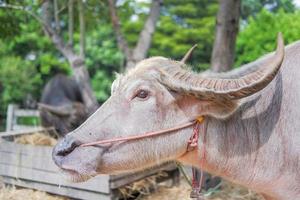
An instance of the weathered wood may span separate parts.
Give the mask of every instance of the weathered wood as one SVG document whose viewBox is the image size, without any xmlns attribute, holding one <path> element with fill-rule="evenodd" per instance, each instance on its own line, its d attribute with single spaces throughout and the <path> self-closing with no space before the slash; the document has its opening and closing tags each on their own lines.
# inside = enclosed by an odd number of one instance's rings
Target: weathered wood
<svg viewBox="0 0 300 200">
<path fill-rule="evenodd" d="M 33 128 L 33 126 L 27 125 L 23 125 L 13 124 L 12 129 L 12 130 L 16 131 L 25 130 L 29 130 Z"/>
<path fill-rule="evenodd" d="M 36 162 L 34 157 L 33 156 L 23 155 L 20 153 L 21 154 L 16 154 L 8 152 L 0 152 L 0 164 L 3 165 L 10 165 L 18 167 L 33 168 L 40 169 L 38 170 L 43 170 L 49 172 L 53 172 L 55 173 L 59 171 L 57 167 L 50 162 L 49 162 L 48 158 L 38 157 L 37 159 L 41 160 L 38 162 Z"/>
<path fill-rule="evenodd" d="M 4 176 L 4 182 L 10 184 L 36 189 L 73 198 L 97 200 L 114 199 L 118 198 L 116 192 L 118 188 L 144 178 L 155 174 L 161 171 L 166 171 L 170 174 L 178 169 L 171 163 L 165 164 L 146 170 L 138 172 L 113 176 L 103 175 L 95 177 L 84 183 L 72 183 L 65 181 L 58 168 L 51 159 L 52 147 L 37 146 L 18 144 L 11 142 L 4 141 L 0 143 L 0 176 Z M 170 175 L 166 179 L 172 178 Z"/>
<path fill-rule="evenodd" d="M 20 131 L 18 127 L 16 131 L 16 127 L 15 129 L 14 127 L 15 130 L 12 131 L 0 132 L 0 137 L 16 136 L 18 135 L 29 134 L 38 132 L 49 131 L 54 130 L 54 128 L 52 127 L 48 128 L 40 127 L 36 127 L 32 128 L 31 126 L 25 126 L 26 127 L 28 128 L 25 128 L 24 130 L 24 126 L 17 126 L 20 127 L 20 129 Z M 23 127 L 22 129 L 21 127 L 22 127 Z"/>
<path fill-rule="evenodd" d="M 30 117 L 28 116 L 39 117 L 40 115 L 40 114 L 38 110 L 31 110 L 21 109 L 17 109 L 14 111 L 14 115 L 18 117 Z"/>
<path fill-rule="evenodd" d="M 44 156 L 37 154 L 32 155 L 30 154 L 23 154 L 22 152 L 18 153 L 7 152 L 1 151 L 0 154 L 0 164 L 9 165 L 19 166 L 29 168 L 34 168 L 50 172 L 59 172 L 59 170 L 52 160 L 50 160 L 48 156 Z"/>
<path fill-rule="evenodd" d="M 7 111 L 6 128 L 6 132 L 13 131 L 17 131 L 19 130 L 26 131 L 32 128 L 38 128 L 35 126 L 25 125 L 21 125 L 17 123 L 19 122 L 17 121 L 19 117 L 39 117 L 39 111 L 37 110 L 32 110 L 18 109 L 18 106 L 13 104 L 9 104 L 8 107 Z M 0 133 L 1 135 L 1 131 Z"/>
<path fill-rule="evenodd" d="M 0 146 L 0 175 L 5 175 L 13 177 L 17 177 L 29 180 L 39 181 L 51 184 L 59 184 L 71 187 L 77 188 L 81 188 L 89 190 L 102 192 L 109 193 L 109 176 L 107 175 L 98 176 L 86 182 L 82 183 L 70 183 L 63 180 L 65 179 L 62 177 L 59 169 L 54 163 L 51 156 L 52 152 L 52 147 L 38 147 L 30 145 L 25 145 L 17 144 L 10 142 L 3 142 Z M 14 146 L 15 144 L 16 148 L 10 148 Z"/>
<path fill-rule="evenodd" d="M 19 166 L 9 165 L 5 165 L 1 163 L 0 164 L 0 175 L 2 176 L 6 176 L 15 178 L 19 179 L 20 178 L 26 180 L 44 183 L 59 186 L 59 185 L 74 188 L 83 189 L 89 191 L 99 192 L 108 194 L 110 192 L 109 185 L 109 176 L 99 176 L 82 183 L 72 183 L 65 180 L 61 173 L 57 172 L 52 172 L 41 170 L 34 168 L 27 168 Z"/>
<path fill-rule="evenodd" d="M 6 131 L 8 131 L 12 130 L 12 127 L 14 123 L 13 124 L 14 116 L 14 111 L 16 107 L 17 109 L 17 106 L 13 104 L 9 104 L 7 109 L 7 113 L 6 126 Z"/>
<path fill-rule="evenodd" d="M 0 151 L 10 152 L 19 153 L 21 152 L 22 154 L 37 155 L 47 156 L 47 155 L 51 156 L 52 152 L 52 147 L 46 146 L 37 146 L 20 144 L 12 142 L 4 141 L 0 144 Z"/>
<path fill-rule="evenodd" d="M 45 191 L 49 193 L 65 196 L 77 199 L 88 200 L 111 200 L 111 195 L 97 192 L 93 192 L 84 190 L 71 188 L 63 186 L 63 185 L 59 186 L 55 185 L 45 184 L 38 182 L 30 181 L 21 179 L 17 179 L 5 176 L 4 175 L 3 179 L 5 183 L 13 185 L 17 185 L 22 187 L 34 189 L 42 191 Z"/>
</svg>

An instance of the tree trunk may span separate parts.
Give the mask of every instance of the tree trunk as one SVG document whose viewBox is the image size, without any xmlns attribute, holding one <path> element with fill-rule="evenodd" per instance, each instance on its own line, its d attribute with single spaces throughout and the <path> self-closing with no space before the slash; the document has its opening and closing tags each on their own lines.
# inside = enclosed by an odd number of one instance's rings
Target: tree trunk
<svg viewBox="0 0 300 200">
<path fill-rule="evenodd" d="M 139 38 L 137 44 L 133 50 L 129 48 L 128 44 L 123 35 L 121 31 L 120 25 L 120 21 L 118 17 L 115 5 L 115 1 L 113 0 L 108 0 L 111 19 L 116 36 L 119 49 L 123 52 L 126 58 L 126 69 L 133 67 L 136 63 L 147 57 L 146 56 L 151 44 L 153 34 L 156 28 L 156 24 L 159 18 L 160 8 L 161 8 L 162 0 L 152 0 L 152 2 L 150 12 L 148 17 L 144 25 L 143 29 L 140 33 Z"/>
<path fill-rule="evenodd" d="M 79 19 L 80 25 L 80 55 L 83 59 L 85 56 L 85 25 L 84 12 L 84 8 L 82 0 L 78 0 Z"/>
<path fill-rule="evenodd" d="M 154 33 L 156 28 L 156 24 L 159 18 L 160 14 L 160 9 L 162 2 L 162 0 L 152 0 L 152 3 L 149 15 L 144 25 L 143 29 L 140 33 L 138 41 L 136 46 L 133 51 L 131 62 L 127 62 L 126 68 L 130 68 L 132 67 L 138 62 L 146 58 L 149 49 L 151 44 L 153 33 Z"/>
<path fill-rule="evenodd" d="M 60 26 L 59 13 L 58 4 L 57 0 L 55 0 L 53 1 L 54 7 L 54 11 L 55 25 L 56 30 L 59 35 L 60 32 Z"/>
<path fill-rule="evenodd" d="M 42 16 L 41 18 L 44 24 L 42 25 L 51 25 L 52 20 L 51 7 L 51 2 L 49 1 L 44 1 L 41 7 L 42 11 Z"/>
<path fill-rule="evenodd" d="M 71 47 L 73 47 L 73 39 L 74 23 L 74 0 L 68 0 L 68 45 Z"/>
<path fill-rule="evenodd" d="M 219 0 L 219 10 L 217 15 L 216 24 L 215 40 L 212 53 L 211 62 L 211 67 L 212 71 L 217 72 L 223 72 L 228 70 L 232 67 L 234 62 L 235 46 L 236 39 L 239 28 L 240 6 L 241 3 L 240 0 Z"/>
<path fill-rule="evenodd" d="M 98 104 L 92 90 L 90 83 L 90 78 L 87 70 L 84 63 L 84 59 L 79 55 L 77 55 L 70 45 L 66 45 L 63 40 L 60 36 L 51 26 L 52 16 L 50 10 L 51 0 L 44 0 L 42 5 L 43 19 L 43 27 L 46 33 L 50 38 L 55 46 L 62 54 L 66 58 L 70 64 L 75 78 L 82 94 L 84 103 L 89 113 L 93 113 L 98 107 Z"/>
<path fill-rule="evenodd" d="M 112 22 L 113 28 L 115 32 L 117 41 L 118 48 L 123 52 L 126 58 L 127 59 L 131 57 L 131 51 L 129 47 L 128 46 L 127 42 L 124 37 L 121 31 L 120 22 L 115 6 L 115 0 L 108 0 L 110 15 L 110 17 Z"/>
</svg>

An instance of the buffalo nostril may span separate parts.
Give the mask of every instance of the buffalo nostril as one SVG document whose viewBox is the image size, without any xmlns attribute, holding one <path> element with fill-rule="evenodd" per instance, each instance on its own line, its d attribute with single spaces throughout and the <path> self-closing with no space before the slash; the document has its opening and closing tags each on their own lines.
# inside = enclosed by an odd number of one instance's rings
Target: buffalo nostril
<svg viewBox="0 0 300 200">
<path fill-rule="evenodd" d="M 56 154 L 58 156 L 65 156 L 69 154 L 77 147 L 81 144 L 78 140 L 76 140 L 72 137 L 69 136 L 68 138 L 68 136 L 64 138 L 58 145 L 56 149 L 55 155 Z"/>
</svg>

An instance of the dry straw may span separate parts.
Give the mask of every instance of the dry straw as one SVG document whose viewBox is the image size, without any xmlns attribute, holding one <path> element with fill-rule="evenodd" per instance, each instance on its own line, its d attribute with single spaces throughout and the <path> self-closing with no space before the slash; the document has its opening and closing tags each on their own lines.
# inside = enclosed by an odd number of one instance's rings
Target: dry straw
<svg viewBox="0 0 300 200">
<path fill-rule="evenodd" d="M 24 135 L 16 137 L 14 140 L 16 143 L 25 144 L 35 145 L 50 146 L 54 146 L 57 142 L 58 141 L 49 135 L 45 133 L 34 133 L 32 134 Z"/>
<path fill-rule="evenodd" d="M 221 189 L 213 191 L 214 192 L 207 192 L 205 195 L 205 199 L 208 200 L 263 200 L 263 198 L 259 195 L 245 188 L 230 183 L 225 181 L 223 181 L 221 185 Z M 157 191 L 151 195 L 150 195 L 140 199 L 142 200 L 168 200 L 172 199 L 177 200 L 190 200 L 189 196 L 191 189 L 191 187 L 183 180 L 182 179 L 180 186 L 176 187 L 171 187 L 171 188 L 164 186 L 162 186 L 158 187 Z"/>
<path fill-rule="evenodd" d="M 150 176 L 141 180 L 135 182 L 127 185 L 120 188 L 118 188 L 118 190 L 120 193 L 122 198 L 127 199 L 135 197 L 135 195 L 140 194 L 138 195 L 146 196 L 150 195 L 153 190 L 157 190 L 157 180 L 164 177 L 165 177 L 169 175 L 165 172 L 159 172 L 158 174 Z"/>
<path fill-rule="evenodd" d="M 0 200 L 68 200 L 68 198 L 51 195 L 45 192 L 37 191 L 29 189 L 18 189 L 14 187 L 2 186 L 4 187 L 0 188 Z"/>
</svg>

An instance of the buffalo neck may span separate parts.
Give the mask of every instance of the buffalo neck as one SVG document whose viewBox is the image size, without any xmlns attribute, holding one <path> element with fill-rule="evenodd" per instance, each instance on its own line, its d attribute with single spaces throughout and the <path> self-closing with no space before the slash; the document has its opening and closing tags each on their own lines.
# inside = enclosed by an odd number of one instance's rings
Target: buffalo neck
<svg viewBox="0 0 300 200">
<path fill-rule="evenodd" d="M 248 98 L 242 100 L 238 109 L 229 117 L 225 119 L 218 119 L 210 117 L 206 117 L 204 126 L 207 126 L 203 129 L 206 135 L 205 149 L 206 153 L 206 158 L 204 166 L 200 166 L 200 161 L 203 149 L 203 137 L 200 137 L 199 146 L 199 150 L 187 154 L 183 160 L 195 166 L 200 167 L 211 173 L 225 178 L 236 183 L 249 187 L 256 190 L 263 186 L 264 190 L 269 190 L 266 184 L 270 185 L 270 181 L 276 180 L 280 174 L 280 169 L 284 164 L 284 149 L 279 149 L 278 146 L 282 142 L 280 138 L 282 133 L 282 126 L 280 126 L 280 117 L 282 98 L 281 78 L 277 76 L 276 80 L 261 92 Z M 272 169 L 269 168 L 275 165 Z"/>
</svg>

